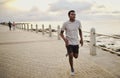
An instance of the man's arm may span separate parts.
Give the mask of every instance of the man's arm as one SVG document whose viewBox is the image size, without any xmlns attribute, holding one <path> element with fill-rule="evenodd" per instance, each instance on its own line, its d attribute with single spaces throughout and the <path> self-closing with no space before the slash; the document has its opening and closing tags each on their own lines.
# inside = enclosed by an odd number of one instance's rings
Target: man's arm
<svg viewBox="0 0 120 78">
<path fill-rule="evenodd" d="M 61 29 L 60 35 L 61 37 L 64 41 L 67 47 L 68 44 L 68 41 L 65 37 L 63 33 L 65 32 L 62 30 Z"/>
<path fill-rule="evenodd" d="M 83 40 L 82 31 L 83 30 L 79 29 L 79 33 L 81 41 L 80 39 L 80 43 L 82 47 L 83 45 Z"/>
</svg>

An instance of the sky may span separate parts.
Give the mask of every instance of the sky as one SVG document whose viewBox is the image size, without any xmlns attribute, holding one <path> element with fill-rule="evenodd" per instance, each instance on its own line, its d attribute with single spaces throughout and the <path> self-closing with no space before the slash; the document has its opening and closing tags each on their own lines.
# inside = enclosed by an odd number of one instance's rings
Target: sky
<svg viewBox="0 0 120 78">
<path fill-rule="evenodd" d="M 85 21 L 116 21 L 120 21 L 120 5 L 120 0 L 0 0 L 0 22 L 9 21 L 63 21 L 68 20 L 68 16 L 67 14 L 69 10 L 75 10 L 76 12 L 76 19 L 79 19 Z"/>
</svg>

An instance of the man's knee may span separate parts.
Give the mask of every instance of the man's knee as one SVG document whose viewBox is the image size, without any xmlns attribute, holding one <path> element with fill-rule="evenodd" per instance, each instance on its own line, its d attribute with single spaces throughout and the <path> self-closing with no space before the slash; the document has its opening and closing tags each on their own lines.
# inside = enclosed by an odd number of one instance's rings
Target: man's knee
<svg viewBox="0 0 120 78">
<path fill-rule="evenodd" d="M 77 59 L 79 57 L 77 56 L 73 56 Z"/>
<path fill-rule="evenodd" d="M 73 58 L 73 53 L 70 53 L 69 56 L 71 58 Z"/>
<path fill-rule="evenodd" d="M 77 60 L 78 57 L 78 54 L 74 54 L 74 56 Z"/>
</svg>

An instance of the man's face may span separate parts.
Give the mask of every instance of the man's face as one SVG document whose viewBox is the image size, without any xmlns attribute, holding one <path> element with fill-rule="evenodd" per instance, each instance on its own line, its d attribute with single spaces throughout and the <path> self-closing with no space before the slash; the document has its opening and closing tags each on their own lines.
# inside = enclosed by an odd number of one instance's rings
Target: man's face
<svg viewBox="0 0 120 78">
<path fill-rule="evenodd" d="M 69 16 L 70 19 L 74 20 L 76 15 L 75 12 L 71 12 Z"/>
</svg>

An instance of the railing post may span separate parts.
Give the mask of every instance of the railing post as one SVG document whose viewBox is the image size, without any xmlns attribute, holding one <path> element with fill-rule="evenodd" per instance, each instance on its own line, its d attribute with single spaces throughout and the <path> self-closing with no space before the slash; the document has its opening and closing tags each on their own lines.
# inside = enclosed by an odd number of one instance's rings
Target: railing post
<svg viewBox="0 0 120 78">
<path fill-rule="evenodd" d="M 27 24 L 27 31 L 29 31 L 29 24 Z"/>
<path fill-rule="evenodd" d="M 58 36 L 58 40 L 60 40 L 60 28 L 59 24 L 57 30 Z"/>
<path fill-rule="evenodd" d="M 16 28 L 18 29 L 20 28 L 18 28 L 19 24 L 18 24 Z"/>
<path fill-rule="evenodd" d="M 42 35 L 46 34 L 44 32 L 44 23 L 42 26 Z"/>
<path fill-rule="evenodd" d="M 21 29 L 21 25 L 19 23 L 19 29 Z"/>
<path fill-rule="evenodd" d="M 95 32 L 95 28 L 91 28 L 90 43 L 90 55 L 94 56 L 95 54 L 96 56 L 96 37 Z"/>
<path fill-rule="evenodd" d="M 52 32 L 51 25 L 49 25 L 49 37 L 52 37 Z"/>
<path fill-rule="evenodd" d="M 22 22 L 22 31 L 24 28 L 23 26 L 24 26 Z"/>
<path fill-rule="evenodd" d="M 18 29 L 20 29 L 20 25 L 18 25 Z"/>
<path fill-rule="evenodd" d="M 22 29 L 22 25 L 20 23 L 20 29 Z"/>
<path fill-rule="evenodd" d="M 20 29 L 20 25 L 18 25 L 18 29 Z"/>
<path fill-rule="evenodd" d="M 31 23 L 31 33 L 33 30 L 33 25 Z"/>
<path fill-rule="evenodd" d="M 26 26 L 24 22 L 24 30 L 26 30 Z"/>
<path fill-rule="evenodd" d="M 23 31 L 24 29 L 24 22 L 23 24 Z"/>
<path fill-rule="evenodd" d="M 36 23 L 36 33 L 38 33 L 38 25 Z"/>
<path fill-rule="evenodd" d="M 24 23 L 22 23 L 23 27 L 23 31 L 24 29 Z"/>
</svg>

